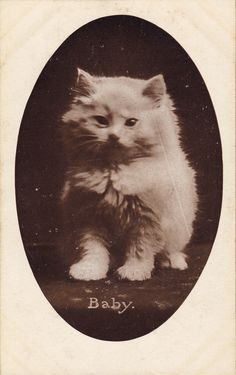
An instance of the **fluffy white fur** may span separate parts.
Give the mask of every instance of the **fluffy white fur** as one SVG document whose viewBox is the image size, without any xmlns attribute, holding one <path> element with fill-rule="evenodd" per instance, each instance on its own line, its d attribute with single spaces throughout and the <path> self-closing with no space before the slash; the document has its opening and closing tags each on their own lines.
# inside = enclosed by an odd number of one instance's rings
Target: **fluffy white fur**
<svg viewBox="0 0 236 375">
<path fill-rule="evenodd" d="M 70 267 L 69 274 L 72 278 L 77 279 L 89 281 L 87 280 L 95 280 L 105 278 L 107 274 L 109 267 L 109 252 L 101 242 L 96 238 L 90 237 L 92 238 L 85 239 L 83 249 L 84 254 L 83 258 L 79 262 L 75 263 Z"/>
</svg>

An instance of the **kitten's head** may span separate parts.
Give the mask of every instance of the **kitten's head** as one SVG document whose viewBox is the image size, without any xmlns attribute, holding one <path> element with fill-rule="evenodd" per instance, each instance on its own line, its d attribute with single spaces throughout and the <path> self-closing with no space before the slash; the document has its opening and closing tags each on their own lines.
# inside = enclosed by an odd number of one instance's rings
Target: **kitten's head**
<svg viewBox="0 0 236 375">
<path fill-rule="evenodd" d="M 77 156 L 85 157 L 92 160 L 101 160 L 115 163 L 126 162 L 139 157 L 147 157 L 152 155 L 158 145 L 157 126 L 157 111 L 161 112 L 168 101 L 168 96 L 166 93 L 166 86 L 162 75 L 158 75 L 148 80 L 142 80 L 123 77 L 95 77 L 83 71 L 78 69 L 78 76 L 75 88 L 73 89 L 74 95 L 73 102 L 67 112 L 63 115 L 64 131 L 66 135 L 66 141 L 71 149 Z"/>
</svg>

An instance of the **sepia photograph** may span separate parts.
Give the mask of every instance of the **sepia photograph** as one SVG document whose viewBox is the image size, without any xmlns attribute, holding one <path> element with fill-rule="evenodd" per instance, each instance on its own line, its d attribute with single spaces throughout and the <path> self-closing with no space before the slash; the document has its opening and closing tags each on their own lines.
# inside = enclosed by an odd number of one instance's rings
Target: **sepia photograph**
<svg viewBox="0 0 236 375">
<path fill-rule="evenodd" d="M 234 69 L 235 23 L 233 1 L 189 0 L 88 0 L 67 1 L 63 0 L 2 0 L 0 4 L 1 66 L 0 72 L 1 100 L 1 180 L 1 360 L 0 373 L 7 375 L 233 375 L 235 371 L 235 142 L 235 73 Z"/>
<path fill-rule="evenodd" d="M 141 18 L 127 15 L 115 15 L 96 19 L 79 28 L 62 43 L 46 64 L 36 82 L 25 109 L 18 137 L 15 168 L 16 203 L 20 230 L 29 265 L 43 294 L 62 319 L 76 330 L 92 338 L 109 341 L 125 341 L 144 336 L 164 324 L 178 309 L 188 296 L 201 275 L 212 249 L 220 218 L 222 194 L 222 161 L 221 140 L 214 108 L 206 85 L 194 62 L 178 41 L 161 28 Z"/>
</svg>

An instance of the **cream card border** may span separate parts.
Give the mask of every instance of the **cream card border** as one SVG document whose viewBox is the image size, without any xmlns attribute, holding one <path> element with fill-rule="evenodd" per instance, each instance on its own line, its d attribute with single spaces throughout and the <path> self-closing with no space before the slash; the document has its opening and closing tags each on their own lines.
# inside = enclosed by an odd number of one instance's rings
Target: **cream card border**
<svg viewBox="0 0 236 375">
<path fill-rule="evenodd" d="M 230 0 L 196 0 L 92 1 L 1 0 L 1 187 L 2 269 L 1 276 L 2 320 L 2 375 L 153 375 L 233 375 L 233 277 L 234 273 L 233 244 L 234 183 L 232 178 L 234 169 L 233 147 L 234 127 L 233 99 L 234 95 L 233 62 L 233 24 L 234 2 Z M 58 316 L 42 294 L 33 276 L 25 255 L 19 231 L 16 212 L 14 182 L 14 162 L 18 131 L 25 106 L 37 78 L 51 55 L 70 34 L 84 24 L 94 19 L 111 14 L 124 14 L 138 16 L 154 23 L 172 35 L 185 49 L 199 69 L 209 90 L 217 115 L 223 144 L 224 170 L 224 197 L 220 224 L 212 253 L 202 275 L 188 298 L 174 315 L 158 329 L 142 338 L 126 342 L 111 343 L 95 340 L 79 333 L 67 324 Z"/>
</svg>

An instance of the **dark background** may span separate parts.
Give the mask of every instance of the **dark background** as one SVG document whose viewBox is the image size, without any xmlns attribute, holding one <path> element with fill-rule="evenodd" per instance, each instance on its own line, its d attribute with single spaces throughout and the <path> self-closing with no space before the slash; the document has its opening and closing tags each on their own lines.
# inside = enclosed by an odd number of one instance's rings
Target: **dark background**
<svg viewBox="0 0 236 375">
<path fill-rule="evenodd" d="M 220 138 L 215 113 L 207 89 L 199 72 L 191 59 L 179 44 L 168 34 L 151 23 L 138 18 L 127 16 L 113 16 L 99 19 L 88 24 L 78 30 L 65 41 L 49 60 L 37 81 L 26 107 L 20 130 L 16 158 L 16 193 L 19 224 L 23 240 L 33 271 L 46 276 L 46 266 L 55 260 L 39 255 L 53 247 L 60 232 L 57 210 L 57 198 L 63 181 L 64 161 L 63 151 L 58 136 L 57 129 L 60 117 L 70 100 L 70 89 L 74 84 L 77 75 L 76 68 L 79 67 L 94 75 L 117 76 L 122 75 L 137 78 L 147 79 L 159 73 L 163 74 L 170 94 L 174 99 L 181 124 L 183 147 L 189 155 L 191 163 L 197 172 L 197 178 L 200 201 L 198 218 L 195 225 L 195 233 L 192 242 L 199 246 L 204 245 L 204 255 L 190 289 L 196 280 L 209 254 L 217 229 L 221 205 L 222 183 L 222 163 Z M 180 299 L 186 295 L 186 290 Z"/>
</svg>

